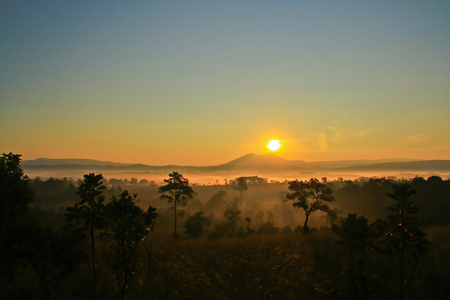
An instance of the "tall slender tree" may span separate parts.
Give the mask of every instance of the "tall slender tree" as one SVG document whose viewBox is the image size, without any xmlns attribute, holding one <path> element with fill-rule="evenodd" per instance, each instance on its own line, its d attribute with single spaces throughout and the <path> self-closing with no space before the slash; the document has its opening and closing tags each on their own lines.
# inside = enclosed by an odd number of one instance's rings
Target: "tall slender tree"
<svg viewBox="0 0 450 300">
<path fill-rule="evenodd" d="M 393 213 L 388 216 L 389 232 L 387 233 L 387 237 L 392 247 L 393 252 L 399 253 L 399 299 L 405 299 L 405 251 L 408 249 L 414 249 L 418 253 L 423 252 L 427 249 L 425 247 L 428 242 L 425 239 L 425 235 L 419 228 L 415 215 L 417 214 L 418 210 L 414 202 L 411 197 L 418 192 L 411 188 L 409 184 L 394 184 L 392 192 L 387 194 L 387 196 L 396 201 L 393 206 L 386 208 Z"/>
<path fill-rule="evenodd" d="M 348 217 L 340 219 L 339 224 L 332 224 L 332 229 L 341 239 L 337 242 L 344 247 L 348 260 L 346 276 L 347 275 L 349 280 L 345 290 L 349 293 L 349 297 L 353 299 L 364 298 L 368 292 L 368 278 L 366 266 L 366 253 L 373 243 L 375 236 L 373 229 L 368 223 L 368 219 L 360 215 L 359 218 L 356 213 L 354 214 L 348 214 Z"/>
<path fill-rule="evenodd" d="M 102 194 L 105 187 L 103 184 L 103 178 L 102 174 L 97 175 L 91 173 L 84 176 L 84 180 L 78 188 L 77 193 L 80 197 L 80 201 L 76 203 L 74 207 L 70 207 L 66 209 L 66 219 L 71 222 L 77 220 L 87 226 L 89 237 L 91 242 L 92 270 L 93 274 L 92 287 L 93 298 L 96 298 L 96 287 L 97 283 L 96 279 L 96 265 L 95 242 L 95 233 L 96 229 L 100 229 L 103 227 L 104 197 Z"/>
<path fill-rule="evenodd" d="M 293 206 L 297 208 L 302 208 L 305 213 L 305 221 L 303 231 L 305 233 L 309 232 L 308 224 L 309 216 L 314 212 L 318 210 L 325 212 L 328 212 L 330 208 L 329 209 L 328 203 L 334 201 L 333 190 L 324 182 L 320 182 L 317 178 L 312 178 L 308 181 L 299 181 L 297 180 L 289 182 L 289 189 L 293 192 L 286 195 L 287 199 L 291 201 Z"/>
<path fill-rule="evenodd" d="M 246 178 L 244 177 L 240 177 L 235 179 L 235 184 L 234 188 L 240 191 L 240 205 L 242 209 L 243 201 L 243 192 L 248 189 L 247 182 Z"/>
<path fill-rule="evenodd" d="M 164 194 L 159 198 L 166 199 L 169 204 L 173 202 L 174 216 L 174 237 L 178 239 L 177 230 L 177 205 L 186 206 L 187 200 L 192 198 L 193 190 L 189 185 L 189 181 L 181 174 L 177 172 L 173 172 L 169 174 L 169 179 L 164 179 L 165 184 L 159 188 L 159 193 Z"/>
</svg>

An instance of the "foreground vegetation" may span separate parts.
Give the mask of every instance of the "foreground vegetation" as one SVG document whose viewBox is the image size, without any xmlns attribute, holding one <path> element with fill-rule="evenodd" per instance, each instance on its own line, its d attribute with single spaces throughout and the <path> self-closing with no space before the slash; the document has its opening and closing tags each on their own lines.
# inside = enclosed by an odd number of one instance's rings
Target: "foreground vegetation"
<svg viewBox="0 0 450 300">
<path fill-rule="evenodd" d="M 398 292 L 398 271 L 394 256 L 376 251 L 374 248 L 366 249 L 364 267 L 358 265 L 358 276 L 354 275 L 350 265 L 347 249 L 339 243 L 339 238 L 330 231 L 314 231 L 307 235 L 301 233 L 262 235 L 240 238 L 203 239 L 199 240 L 187 239 L 174 240 L 169 233 L 165 239 L 149 239 L 139 247 L 139 263 L 129 287 L 128 299 L 331 299 L 388 299 L 393 299 Z M 448 268 L 450 261 L 450 227 L 436 227 L 427 230 L 428 237 L 431 242 L 428 253 L 417 262 L 412 256 L 408 256 L 405 299 L 448 299 L 450 272 Z M 89 299 L 92 278 L 89 261 L 85 260 L 52 291 L 50 299 Z M 98 299 L 120 299 L 120 294 L 115 279 L 114 270 L 108 260 L 108 241 L 99 242 L 98 252 L 101 253 L 97 262 L 98 289 L 97 294 Z M 31 299 L 43 298 L 40 287 L 39 278 L 30 268 L 25 265 L 20 268 L 17 277 L 18 281 L 15 294 L 19 299 L 26 295 Z M 3 280 L 2 285 L 3 299 L 12 299 L 14 295 Z"/>
<path fill-rule="evenodd" d="M 236 186 L 241 197 L 236 201 L 226 204 L 224 191 L 217 193 L 203 206 L 198 206 L 184 217 L 173 210 L 157 210 L 152 206 L 142 210 L 137 204 L 138 196 L 125 190 L 113 191 L 104 187 L 101 175 L 89 174 L 76 186 L 65 180 L 66 187 L 57 193 L 72 197 L 72 203 L 64 211 L 54 212 L 30 207 L 34 197 L 28 180 L 20 168 L 20 155 L 3 154 L 0 175 L 1 250 L 0 298 L 6 299 L 283 299 L 447 299 L 450 292 L 448 284 L 450 277 L 450 226 L 441 223 L 421 229 L 416 217 L 417 209 L 414 199 L 422 195 L 413 189 L 413 185 L 442 184 L 439 180 L 405 182 L 377 181 L 378 191 L 389 186 L 389 191 L 384 194 L 390 201 L 386 216 L 371 221 L 356 214 L 341 214 L 337 218 L 337 210 L 326 203 L 334 199 L 331 188 L 334 184 L 316 180 L 291 182 L 291 194 L 284 195 L 311 217 L 317 211 L 331 213 L 327 221 L 330 226 L 319 228 L 301 226 L 293 230 L 289 225 L 281 229 L 275 226 L 270 210 L 258 224 L 238 206 L 244 200 L 244 181 Z M 187 189 L 189 183 L 181 174 L 172 173 L 165 187 L 158 187 L 165 200 L 183 207 L 194 191 Z M 362 192 L 366 186 L 342 181 L 340 192 Z M 220 219 L 201 212 L 218 203 L 224 210 Z M 162 225 L 165 221 L 175 222 L 176 215 L 183 219 L 177 227 L 185 232 L 181 235 Z M 181 197 L 183 188 L 188 197 Z M 42 186 L 48 182 L 37 182 Z"/>
</svg>

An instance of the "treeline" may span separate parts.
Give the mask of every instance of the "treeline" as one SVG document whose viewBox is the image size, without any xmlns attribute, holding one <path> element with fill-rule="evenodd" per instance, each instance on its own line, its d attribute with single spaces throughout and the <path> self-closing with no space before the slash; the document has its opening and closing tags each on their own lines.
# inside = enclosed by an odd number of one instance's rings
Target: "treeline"
<svg viewBox="0 0 450 300">
<path fill-rule="evenodd" d="M 420 223 L 425 226 L 438 225 L 450 225 L 450 215 L 446 212 L 450 211 L 450 203 L 449 199 L 450 191 L 450 180 L 444 180 L 438 176 L 431 176 L 426 179 L 422 177 L 416 177 L 412 179 L 370 178 L 363 178 L 353 181 L 337 181 L 333 182 L 333 186 L 334 194 L 340 205 L 350 212 L 355 211 L 365 214 L 369 219 L 373 219 L 386 216 L 387 212 L 385 208 L 391 201 L 386 195 L 392 191 L 392 185 L 396 183 L 409 184 L 413 190 L 418 191 L 412 197 L 419 208 L 418 217 Z"/>
<path fill-rule="evenodd" d="M 227 209 L 238 205 L 242 212 L 241 216 L 243 220 L 248 217 L 252 219 L 253 226 L 259 226 L 270 220 L 281 230 L 287 226 L 292 230 L 304 222 L 304 215 L 300 215 L 286 201 L 286 195 L 289 191 L 289 181 L 283 182 L 268 182 L 255 180 L 256 176 L 243 177 L 252 181 L 243 180 L 245 186 L 239 185 L 239 179 L 229 180 L 226 185 L 194 186 L 193 198 L 189 200 L 186 207 L 182 208 L 185 212 L 181 219 L 184 223 L 187 216 L 200 212 L 209 217 L 213 227 L 223 219 L 223 213 Z M 327 184 L 332 188 L 335 201 L 330 205 L 344 216 L 350 213 L 357 213 L 366 217 L 372 221 L 378 218 L 383 218 L 387 216 L 386 208 L 392 201 L 387 195 L 392 189 L 392 185 L 396 183 L 408 183 L 417 193 L 412 196 L 415 202 L 420 209 L 417 215 L 418 220 L 423 226 L 444 225 L 450 225 L 450 202 L 447 197 L 450 193 L 450 180 L 444 180 L 437 176 L 432 176 L 427 178 L 417 177 L 411 180 L 390 178 L 361 178 L 353 181 L 340 179 L 332 181 L 327 180 Z M 77 188 L 81 184 L 81 180 L 63 179 L 50 178 L 44 181 L 38 178 L 29 181 L 29 186 L 34 196 L 33 206 L 43 209 L 39 212 L 48 216 L 48 222 L 64 221 L 60 217 L 62 210 L 78 201 Z M 103 180 L 105 187 L 103 193 L 106 201 L 128 189 L 130 194 L 138 193 L 139 205 L 152 205 L 157 207 L 161 217 L 157 220 L 160 228 L 172 227 L 172 213 L 169 205 L 159 199 L 160 195 L 158 191 L 159 185 L 135 178 L 129 180 L 113 179 Z M 312 223 L 313 227 L 329 226 L 330 222 L 326 215 L 322 214 L 312 215 Z M 255 182 L 267 182 L 263 184 L 255 184 Z"/>
<path fill-rule="evenodd" d="M 306 181 L 289 181 L 280 197 L 303 218 L 302 226 L 277 228 L 272 211 L 249 212 L 244 209 L 249 188 L 245 177 L 234 179 L 231 187 L 241 196 L 225 202 L 226 191 L 218 190 L 205 204 L 195 200 L 196 192 L 182 174 L 173 171 L 160 187 L 144 183 L 145 188 L 152 188 L 168 206 L 157 210 L 154 205 L 138 206 L 139 194 L 114 186 L 106 187 L 102 175 L 87 174 L 78 183 L 65 179 L 29 180 L 20 167 L 20 156 L 11 153 L 2 155 L 0 162 L 0 271 L 0 295 L 2 299 L 238 299 L 378 299 L 382 298 L 415 299 L 445 299 L 450 291 L 447 284 L 450 274 L 447 267 L 450 257 L 448 226 L 424 230 L 419 226 L 417 201 L 421 197 L 444 197 L 448 182 L 436 177 L 406 181 L 394 181 L 390 179 L 370 179 L 358 182 L 333 181 L 313 179 Z M 336 205 L 342 196 L 351 191 L 363 197 L 389 198 L 389 205 L 384 207 L 386 214 L 372 221 L 359 214 L 341 214 Z M 59 213 L 31 207 L 34 200 L 42 203 L 62 199 L 70 203 Z M 320 213 L 326 216 L 328 227 L 311 228 L 307 220 Z M 438 188 L 439 192 L 425 194 L 432 187 Z"/>
</svg>

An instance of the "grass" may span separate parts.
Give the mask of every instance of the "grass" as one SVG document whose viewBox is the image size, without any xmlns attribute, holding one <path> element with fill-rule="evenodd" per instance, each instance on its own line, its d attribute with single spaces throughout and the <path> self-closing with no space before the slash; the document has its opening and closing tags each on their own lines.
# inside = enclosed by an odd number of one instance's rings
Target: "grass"
<svg viewBox="0 0 450 300">
<path fill-rule="evenodd" d="M 173 239 L 169 233 L 160 232 L 146 240 L 141 246 L 138 253 L 139 263 L 129 287 L 128 299 L 352 299 L 357 285 L 365 299 L 395 299 L 397 289 L 395 256 L 370 250 L 366 254 L 367 259 L 361 272 L 355 275 L 350 272 L 347 252 L 337 244 L 337 236 L 331 232 L 318 230 L 307 235 L 300 233 L 265 235 L 257 235 L 246 237 L 187 239 Z M 450 281 L 450 226 L 427 228 L 430 244 L 428 253 L 416 262 L 410 256 L 409 261 L 407 291 L 408 299 L 445 299 L 450 293 L 448 285 Z M 64 279 L 61 285 L 51 295 L 52 299 L 87 299 L 90 295 L 91 268 L 88 260 L 74 272 Z M 99 281 L 98 296 L 102 299 L 119 299 L 119 292 L 115 284 L 113 271 L 104 254 L 108 252 L 107 240 L 98 240 L 98 273 Z M 37 299 L 41 298 L 36 278 L 29 267 L 25 266 L 21 270 L 21 282 L 26 287 L 19 291 L 20 295 L 28 294 Z M 9 293 L 2 284 L 3 294 Z"/>
</svg>

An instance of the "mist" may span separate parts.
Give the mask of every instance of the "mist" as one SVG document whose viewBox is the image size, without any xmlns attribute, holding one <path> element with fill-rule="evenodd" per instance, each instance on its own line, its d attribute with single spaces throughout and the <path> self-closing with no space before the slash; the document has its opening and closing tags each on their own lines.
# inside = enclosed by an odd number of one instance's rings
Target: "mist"
<svg viewBox="0 0 450 300">
<path fill-rule="evenodd" d="M 188 217 L 200 212 L 211 220 L 212 224 L 208 229 L 211 233 L 217 224 L 222 224 L 226 221 L 223 215 L 226 210 L 232 208 L 240 210 L 240 225 L 244 226 L 244 219 L 250 218 L 255 229 L 266 223 L 270 223 L 281 230 L 287 226 L 293 230 L 303 224 L 305 216 L 303 211 L 293 207 L 286 197 L 291 178 L 282 179 L 278 177 L 267 178 L 255 175 L 246 176 L 248 189 L 242 192 L 242 204 L 240 191 L 235 186 L 236 177 L 231 174 L 222 174 L 223 177 L 217 177 L 217 174 L 185 174 L 194 191 L 193 198 L 188 200 L 187 205 L 181 208 L 184 214 L 179 218 L 181 226 Z M 439 207 L 445 204 L 445 195 L 449 180 L 442 180 L 441 186 L 434 186 L 435 201 L 427 202 L 426 195 L 431 192 L 427 178 L 442 178 L 435 175 L 424 177 L 416 176 L 408 178 L 404 176 L 400 177 L 391 176 L 387 177 L 361 177 L 350 179 L 327 173 L 321 173 L 324 177 L 333 190 L 335 201 L 331 203 L 331 209 L 336 210 L 342 216 L 352 213 L 365 216 L 372 221 L 387 216 L 386 207 L 390 205 L 390 201 L 386 195 L 391 189 L 391 185 L 396 182 L 406 182 L 418 184 L 418 178 L 424 178 L 425 185 L 419 187 L 418 205 L 425 207 L 420 212 L 420 219 L 431 224 L 445 223 L 446 218 Z M 114 196 L 125 190 L 138 195 L 138 206 L 145 207 L 151 205 L 157 208 L 161 216 L 158 220 L 158 230 L 162 229 L 169 232 L 173 227 L 173 214 L 172 205 L 161 199 L 158 190 L 167 175 L 157 174 L 139 177 L 140 173 L 130 177 L 128 173 L 110 173 L 115 177 L 108 177 L 106 173 L 104 182 L 107 188 L 105 192 L 106 203 Z M 61 211 L 66 207 L 74 204 L 77 199 L 76 188 L 81 182 L 81 178 L 68 178 L 60 179 L 39 177 L 31 182 L 36 195 L 36 206 L 57 211 Z M 315 228 L 330 227 L 330 222 L 326 213 L 318 211 L 310 216 L 310 225 Z M 307 176 L 312 174 L 304 174 L 294 179 L 305 180 L 312 178 Z M 119 177 L 124 174 L 128 177 Z"/>
</svg>

